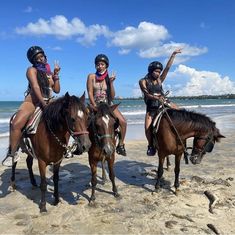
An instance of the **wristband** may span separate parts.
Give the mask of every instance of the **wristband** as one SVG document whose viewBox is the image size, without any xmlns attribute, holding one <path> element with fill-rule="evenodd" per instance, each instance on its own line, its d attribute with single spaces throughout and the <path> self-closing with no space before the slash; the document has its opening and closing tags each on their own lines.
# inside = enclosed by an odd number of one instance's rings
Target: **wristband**
<svg viewBox="0 0 235 235">
<path fill-rule="evenodd" d="M 53 81 L 55 81 L 59 80 L 59 76 L 57 75 L 53 75 Z"/>
</svg>

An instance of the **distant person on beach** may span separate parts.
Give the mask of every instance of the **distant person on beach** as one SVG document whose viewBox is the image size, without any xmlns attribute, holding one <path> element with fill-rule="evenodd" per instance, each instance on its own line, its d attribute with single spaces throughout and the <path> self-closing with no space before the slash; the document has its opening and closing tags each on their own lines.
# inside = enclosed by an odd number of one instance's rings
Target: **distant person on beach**
<svg viewBox="0 0 235 235">
<path fill-rule="evenodd" d="M 96 107 L 99 103 L 103 102 L 107 103 L 111 105 L 113 100 L 115 96 L 114 81 L 116 77 L 115 73 L 112 73 L 109 77 L 108 70 L 109 64 L 109 60 L 107 56 L 103 54 L 100 54 L 95 57 L 95 64 L 96 72 L 94 73 L 89 74 L 87 80 L 87 90 L 91 106 Z M 126 132 L 127 125 L 126 121 L 124 117 L 121 113 L 117 107 L 114 111 L 114 114 L 118 119 L 119 120 L 121 136 L 120 137 L 118 146 L 116 148 L 116 152 L 121 155 L 126 156 L 125 144 L 124 143 Z"/>
<path fill-rule="evenodd" d="M 60 91 L 60 86 L 59 77 L 60 67 L 57 61 L 55 64 L 54 70 L 52 73 L 48 63 L 47 62 L 47 58 L 42 48 L 38 46 L 33 46 L 28 49 L 27 53 L 27 57 L 32 66 L 28 68 L 26 74 L 28 81 L 28 88 L 25 94 L 25 99 L 19 108 L 16 114 L 11 123 L 9 148 L 6 156 L 2 163 L 5 166 L 12 166 L 13 162 L 17 162 L 17 151 L 20 140 L 22 136 L 22 131 L 30 117 L 34 112 L 37 107 L 44 108 L 52 97 L 52 92 L 59 93 Z"/>
<path fill-rule="evenodd" d="M 148 69 L 148 74 L 143 78 L 139 82 L 140 88 L 144 95 L 144 99 L 146 104 L 145 127 L 145 133 L 148 143 L 147 156 L 155 156 L 156 152 L 152 142 L 151 124 L 154 116 L 158 110 L 161 104 L 163 104 L 171 108 L 178 109 L 178 106 L 167 99 L 164 96 L 162 85 L 174 60 L 176 54 L 181 53 L 181 49 L 176 49 L 172 54 L 168 61 L 166 66 L 163 71 L 163 66 L 161 62 L 155 61 L 149 64 Z"/>
</svg>

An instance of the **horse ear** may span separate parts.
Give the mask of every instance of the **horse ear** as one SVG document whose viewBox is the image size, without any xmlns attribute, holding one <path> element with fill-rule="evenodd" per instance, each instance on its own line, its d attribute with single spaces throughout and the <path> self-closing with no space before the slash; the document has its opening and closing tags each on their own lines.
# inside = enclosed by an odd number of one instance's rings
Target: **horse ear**
<svg viewBox="0 0 235 235">
<path fill-rule="evenodd" d="M 64 95 L 65 99 L 64 102 L 63 102 L 66 108 L 68 107 L 70 96 L 68 92 L 66 92 L 65 97 Z"/>
<path fill-rule="evenodd" d="M 83 94 L 80 98 L 80 99 L 84 104 L 85 102 L 85 90 Z"/>
<path fill-rule="evenodd" d="M 109 107 L 113 110 L 111 111 L 113 111 L 121 104 L 119 103 L 117 104 L 115 104 Z"/>
<path fill-rule="evenodd" d="M 65 98 L 68 99 L 70 97 L 69 92 L 66 92 L 65 94 Z"/>
</svg>

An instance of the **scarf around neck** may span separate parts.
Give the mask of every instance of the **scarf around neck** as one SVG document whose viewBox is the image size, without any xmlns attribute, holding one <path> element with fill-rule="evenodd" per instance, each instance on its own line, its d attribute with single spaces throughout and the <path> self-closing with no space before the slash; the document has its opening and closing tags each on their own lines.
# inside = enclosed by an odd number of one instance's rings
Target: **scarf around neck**
<svg viewBox="0 0 235 235">
<path fill-rule="evenodd" d="M 37 63 L 32 66 L 34 67 L 38 70 L 50 75 L 52 74 L 50 67 L 51 66 L 47 63 L 45 64 L 41 63 Z"/>
<path fill-rule="evenodd" d="M 100 74 L 97 70 L 95 74 L 96 76 L 96 80 L 99 81 L 103 81 L 108 74 L 108 73 L 107 69 L 103 74 Z"/>
</svg>

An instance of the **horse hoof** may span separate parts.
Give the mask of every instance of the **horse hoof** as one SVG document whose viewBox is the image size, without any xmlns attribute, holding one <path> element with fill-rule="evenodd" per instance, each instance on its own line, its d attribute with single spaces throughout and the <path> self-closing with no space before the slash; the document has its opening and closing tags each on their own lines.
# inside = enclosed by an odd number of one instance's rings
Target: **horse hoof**
<svg viewBox="0 0 235 235">
<path fill-rule="evenodd" d="M 121 197 L 121 195 L 120 194 L 116 192 L 115 194 L 114 192 L 114 197 L 120 199 Z"/>
<path fill-rule="evenodd" d="M 43 206 L 38 207 L 40 208 L 40 213 L 46 213 L 47 211 L 46 207 L 44 206 Z"/>
<path fill-rule="evenodd" d="M 16 186 L 15 182 L 11 181 L 11 184 L 9 188 L 9 191 L 15 191 L 16 190 Z"/>
<path fill-rule="evenodd" d="M 175 190 L 175 195 L 178 196 L 180 192 L 180 190 L 178 189 Z"/>
</svg>

